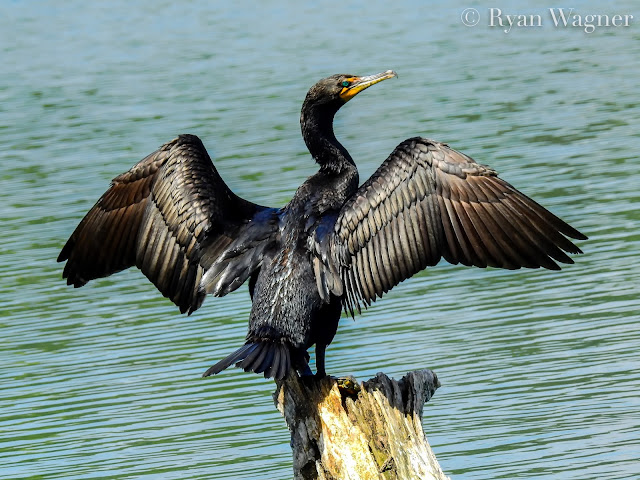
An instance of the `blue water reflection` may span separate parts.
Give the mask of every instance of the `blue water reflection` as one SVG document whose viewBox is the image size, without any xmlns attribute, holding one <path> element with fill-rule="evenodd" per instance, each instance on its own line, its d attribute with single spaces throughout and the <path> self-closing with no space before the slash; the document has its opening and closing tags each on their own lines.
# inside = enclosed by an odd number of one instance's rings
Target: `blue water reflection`
<svg viewBox="0 0 640 480">
<path fill-rule="evenodd" d="M 590 236 L 577 263 L 560 272 L 476 270 L 442 264 L 401 285 L 357 320 L 344 319 L 326 361 L 329 372 L 368 378 L 380 370 L 397 377 L 417 368 L 432 367 L 444 383 L 425 410 L 425 430 L 444 470 L 454 478 L 478 479 L 499 478 L 627 479 L 638 476 L 640 308 L 638 154 L 640 109 L 637 92 L 639 44 L 637 27 L 599 30 L 590 35 L 568 29 L 519 30 L 506 34 L 483 25 L 463 27 L 458 16 L 465 6 L 428 5 L 423 2 L 301 5 L 277 3 L 97 3 L 7 2 L 0 17 L 3 74 L 0 78 L 0 211 L 1 379 L 0 448 L 2 478 L 253 479 L 291 478 L 287 429 L 272 404 L 273 383 L 232 369 L 210 380 L 199 378 L 204 369 L 243 343 L 249 309 L 246 287 L 222 299 L 211 299 L 191 317 L 184 317 L 134 270 L 74 290 L 64 284 L 55 258 L 68 235 L 115 175 L 180 132 L 191 132 L 202 137 L 225 180 L 236 193 L 260 204 L 283 205 L 314 168 L 299 134 L 298 113 L 306 90 L 317 79 L 335 72 L 369 73 L 392 68 L 401 76 L 351 102 L 336 118 L 336 132 L 367 177 L 402 139 L 419 134 L 442 140 L 499 170 L 503 177 Z M 605 6 L 583 1 L 579 10 L 594 13 Z M 635 4 L 621 2 L 614 9 L 631 13 Z"/>
</svg>

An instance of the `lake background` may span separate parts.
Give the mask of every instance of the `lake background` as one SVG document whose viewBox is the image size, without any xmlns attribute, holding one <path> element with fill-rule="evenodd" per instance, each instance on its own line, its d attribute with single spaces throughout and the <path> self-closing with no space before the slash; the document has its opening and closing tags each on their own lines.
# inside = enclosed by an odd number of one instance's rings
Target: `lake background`
<svg viewBox="0 0 640 480">
<path fill-rule="evenodd" d="M 299 133 L 299 111 L 306 91 L 316 80 L 334 73 L 368 74 L 394 68 L 400 76 L 362 94 L 337 114 L 336 133 L 367 178 L 402 139 L 419 135 L 441 140 L 500 171 L 502 177 L 591 237 L 578 245 L 586 252 L 561 272 L 480 270 L 442 264 L 402 284 L 354 321 L 345 318 L 327 356 L 328 372 L 368 379 L 380 371 L 396 377 L 425 366 L 436 371 L 443 385 L 425 408 L 424 428 L 443 469 L 453 479 L 627 479 L 640 477 L 640 232 L 639 122 L 640 118 L 640 13 L 637 2 L 580 2 L 575 13 L 634 14 L 630 27 L 599 28 L 589 35 L 580 28 L 554 28 L 546 5 L 535 9 L 513 1 L 496 4 L 435 2 L 274 2 L 72 2 L 4 1 L 0 7 L 0 366 L 0 477 L 8 479 L 291 479 L 289 434 L 271 399 L 274 383 L 232 368 L 213 378 L 200 379 L 201 372 L 243 343 L 250 306 L 246 286 L 222 299 L 211 298 L 191 317 L 182 316 L 136 269 L 76 289 L 66 286 L 55 258 L 71 232 L 115 176 L 181 132 L 201 136 L 225 182 L 240 196 L 264 205 L 282 206 L 315 169 Z M 503 29 L 489 26 L 489 7 L 511 14 L 541 14 L 544 26 Z M 463 26 L 460 13 L 467 7 L 477 7 L 481 21 L 474 27 Z"/>
</svg>

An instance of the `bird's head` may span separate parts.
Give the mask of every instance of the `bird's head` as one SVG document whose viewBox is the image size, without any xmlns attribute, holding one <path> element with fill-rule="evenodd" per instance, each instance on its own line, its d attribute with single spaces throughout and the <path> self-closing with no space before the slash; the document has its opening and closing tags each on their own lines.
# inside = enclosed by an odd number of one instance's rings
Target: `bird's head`
<svg viewBox="0 0 640 480">
<path fill-rule="evenodd" d="M 337 102 L 340 106 L 348 101 L 360 92 L 373 85 L 389 78 L 397 77 L 396 71 L 388 70 L 387 71 L 372 75 L 364 76 L 360 76 L 345 74 L 336 74 L 318 81 L 308 92 L 305 102 L 310 102 L 314 104 L 323 104 Z"/>
<path fill-rule="evenodd" d="M 347 164 L 355 165 L 347 150 L 336 139 L 333 130 L 333 120 L 336 113 L 344 104 L 360 92 L 373 85 L 387 79 L 398 76 L 393 70 L 388 70 L 374 75 L 364 76 L 337 74 L 318 81 L 308 92 L 302 107 L 300 119 L 302 134 L 306 145 L 315 160 L 326 170 L 338 172 Z"/>
</svg>

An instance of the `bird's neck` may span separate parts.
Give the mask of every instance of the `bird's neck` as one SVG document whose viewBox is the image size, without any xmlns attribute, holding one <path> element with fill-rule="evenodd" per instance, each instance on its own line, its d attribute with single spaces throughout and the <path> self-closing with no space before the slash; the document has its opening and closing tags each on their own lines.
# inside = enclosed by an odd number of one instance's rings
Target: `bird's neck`
<svg viewBox="0 0 640 480">
<path fill-rule="evenodd" d="M 345 147 L 336 139 L 333 129 L 333 121 L 335 114 L 341 105 L 329 104 L 314 105 L 305 102 L 301 115 L 301 125 L 303 138 L 308 149 L 315 160 L 320 166 L 320 170 L 329 173 L 340 173 L 346 168 L 352 168 L 356 165 Z"/>
</svg>

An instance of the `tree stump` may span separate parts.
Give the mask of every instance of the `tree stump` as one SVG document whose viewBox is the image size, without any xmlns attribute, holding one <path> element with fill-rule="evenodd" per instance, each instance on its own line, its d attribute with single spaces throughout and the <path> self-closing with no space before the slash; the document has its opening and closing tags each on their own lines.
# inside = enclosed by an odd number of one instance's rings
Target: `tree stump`
<svg viewBox="0 0 640 480">
<path fill-rule="evenodd" d="M 425 369 L 409 373 L 398 382 L 381 373 L 359 385 L 353 380 L 351 385 L 339 386 L 337 380 L 329 377 L 319 380 L 299 378 L 291 373 L 285 380 L 278 382 L 274 398 L 276 406 L 283 416 L 291 432 L 294 480 L 335 480 L 384 479 L 449 480 L 442 471 L 425 437 L 422 426 L 423 407 L 440 385 L 434 372 Z"/>
</svg>

